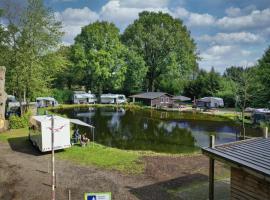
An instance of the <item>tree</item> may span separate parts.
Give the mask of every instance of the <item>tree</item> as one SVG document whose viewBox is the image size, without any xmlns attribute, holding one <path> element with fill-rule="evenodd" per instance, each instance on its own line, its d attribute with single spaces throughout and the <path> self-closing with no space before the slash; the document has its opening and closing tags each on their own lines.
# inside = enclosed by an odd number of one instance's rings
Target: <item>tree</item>
<svg viewBox="0 0 270 200">
<path fill-rule="evenodd" d="M 137 54 L 136 52 L 127 50 L 126 54 L 125 55 L 125 61 L 127 64 L 127 69 L 123 86 L 123 91 L 127 94 L 131 94 L 135 93 L 140 92 L 144 89 L 144 85 L 143 84 L 145 80 L 146 72 L 147 74 L 147 69 L 145 65 L 145 63 L 142 57 Z"/>
<path fill-rule="evenodd" d="M 242 122 L 243 134 L 244 139 L 245 137 L 245 108 L 246 108 L 248 103 L 252 96 L 251 97 L 251 93 L 253 86 L 252 86 L 254 83 L 253 74 L 250 69 L 245 69 L 239 74 L 239 78 L 237 82 L 236 81 L 235 99 L 236 105 L 241 111 Z"/>
<path fill-rule="evenodd" d="M 42 0 L 28 0 L 27 5 L 19 15 L 19 19 L 16 24 L 15 21 L 9 20 L 8 29 L 10 35 L 11 41 L 9 45 L 10 55 L 7 60 L 7 73 L 8 77 L 7 81 L 8 91 L 14 93 L 19 99 L 21 103 L 24 96 L 27 102 L 40 94 L 48 90 L 52 77 L 49 71 L 52 72 L 50 63 L 56 61 L 52 59 L 46 59 L 46 56 L 55 50 L 59 45 L 62 34 L 61 29 L 61 23 L 55 20 L 53 12 L 49 8 L 45 7 Z M 7 17 L 9 16 L 7 12 Z"/>
<path fill-rule="evenodd" d="M 82 28 L 82 32 L 75 38 L 75 43 L 72 48 L 72 61 L 74 62 L 76 69 L 75 68 L 76 74 L 82 80 L 79 84 L 85 85 L 87 89 L 92 89 L 100 94 L 104 91 L 109 91 L 122 90 L 124 86 L 128 88 L 124 88 L 129 91 L 136 90 L 141 87 L 141 83 L 137 83 L 137 81 L 141 81 L 145 75 L 144 69 L 145 67 L 144 61 L 133 51 L 129 51 L 120 41 L 119 29 L 114 24 L 106 22 L 96 22 Z"/>
<path fill-rule="evenodd" d="M 148 69 L 146 79 L 147 88 L 151 91 L 162 89 L 166 90 L 173 86 L 175 91 L 179 90 L 178 87 L 182 87 L 182 80 L 187 79 L 192 72 L 197 66 L 196 59 L 197 61 L 196 46 L 186 27 L 180 19 L 174 19 L 168 14 L 145 11 L 139 14 L 139 19 L 135 20 L 133 24 L 129 25 L 124 32 L 122 36 L 122 40 L 130 49 L 135 51 L 142 56 Z"/>
<path fill-rule="evenodd" d="M 206 76 L 204 85 L 205 89 L 204 88 L 205 92 L 205 95 L 208 96 L 213 96 L 217 93 L 220 88 L 220 84 L 221 80 L 220 75 L 216 72 L 215 71 L 213 67 L 212 67 L 210 72 L 206 74 L 208 75 Z"/>
<path fill-rule="evenodd" d="M 215 96 L 219 90 L 220 88 L 221 78 L 219 74 L 215 72 L 214 68 L 213 67 L 210 72 L 206 72 L 205 70 L 199 70 L 198 74 L 195 80 L 192 80 L 188 82 L 184 89 L 184 94 L 190 97 L 193 97 L 198 98 L 206 96 Z"/>
<path fill-rule="evenodd" d="M 223 76 L 226 78 L 228 78 L 235 82 L 237 82 L 241 76 L 244 70 L 244 68 L 242 67 L 231 66 L 233 67 L 226 68 L 226 69 Z"/>
<path fill-rule="evenodd" d="M 270 90 L 269 92 L 270 84 L 270 47 L 268 47 L 261 59 L 258 60 L 258 62 L 257 66 L 254 67 L 254 72 L 253 74 L 256 78 L 255 82 L 261 85 L 256 89 L 258 90 L 254 90 L 254 94 L 258 98 L 254 99 L 254 104 L 259 107 L 269 107 L 270 95 Z"/>
</svg>

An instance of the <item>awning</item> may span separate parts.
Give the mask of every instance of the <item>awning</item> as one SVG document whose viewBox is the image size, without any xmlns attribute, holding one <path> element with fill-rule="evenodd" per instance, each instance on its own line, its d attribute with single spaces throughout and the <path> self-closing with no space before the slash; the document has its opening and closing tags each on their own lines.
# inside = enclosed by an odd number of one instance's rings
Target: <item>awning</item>
<svg viewBox="0 0 270 200">
<path fill-rule="evenodd" d="M 70 124 L 71 123 L 83 126 L 94 128 L 94 126 L 88 124 L 78 119 L 68 119 L 70 120 Z"/>
</svg>

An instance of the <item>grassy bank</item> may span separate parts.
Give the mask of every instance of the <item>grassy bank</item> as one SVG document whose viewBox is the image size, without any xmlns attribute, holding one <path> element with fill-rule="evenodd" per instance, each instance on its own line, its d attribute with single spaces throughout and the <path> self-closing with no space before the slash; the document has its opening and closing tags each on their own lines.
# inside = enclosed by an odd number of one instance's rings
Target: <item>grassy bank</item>
<svg viewBox="0 0 270 200">
<path fill-rule="evenodd" d="M 143 161 L 140 161 L 140 156 L 137 152 L 127 151 L 122 150 L 114 148 L 107 147 L 94 143 L 92 143 L 85 147 L 77 146 L 76 145 L 57 154 L 59 158 L 72 161 L 78 164 L 85 165 L 85 166 L 92 165 L 103 168 L 109 169 L 113 169 L 128 173 L 137 174 L 142 173 L 144 169 Z"/>
</svg>

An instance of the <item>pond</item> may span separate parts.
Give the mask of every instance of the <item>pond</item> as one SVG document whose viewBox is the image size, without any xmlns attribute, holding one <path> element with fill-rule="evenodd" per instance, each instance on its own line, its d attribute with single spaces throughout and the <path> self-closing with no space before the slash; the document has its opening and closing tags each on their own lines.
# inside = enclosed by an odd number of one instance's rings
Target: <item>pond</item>
<svg viewBox="0 0 270 200">
<path fill-rule="evenodd" d="M 157 152 L 172 153 L 188 153 L 196 151 L 200 147 L 209 146 L 209 136 L 213 133 L 216 137 L 216 144 L 219 144 L 236 141 L 241 131 L 241 125 L 220 117 L 213 116 L 195 113 L 171 112 L 160 111 L 148 109 L 129 109 L 108 107 L 98 108 L 91 107 L 88 108 L 59 109 L 55 111 L 56 113 L 63 114 L 70 118 L 76 118 L 94 126 L 95 126 L 94 136 L 88 128 L 79 127 L 80 133 L 86 133 L 92 141 L 94 137 L 95 142 L 108 146 L 122 149 L 135 150 L 149 150 Z M 246 136 L 261 136 L 262 134 L 261 129 L 246 128 Z"/>
</svg>

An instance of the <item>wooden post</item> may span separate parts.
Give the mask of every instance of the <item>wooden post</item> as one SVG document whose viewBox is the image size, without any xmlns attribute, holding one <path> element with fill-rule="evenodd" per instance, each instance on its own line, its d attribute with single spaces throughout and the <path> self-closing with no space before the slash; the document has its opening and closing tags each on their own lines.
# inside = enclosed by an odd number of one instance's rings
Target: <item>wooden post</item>
<svg viewBox="0 0 270 200">
<path fill-rule="evenodd" d="M 51 185 L 52 187 L 51 200 L 55 200 L 55 170 L 54 165 L 55 161 L 54 152 L 54 118 L 52 114 L 51 119 L 51 152 L 52 150 L 51 159 Z"/>
<path fill-rule="evenodd" d="M 268 138 L 268 127 L 266 126 L 264 130 L 264 138 Z"/>
<path fill-rule="evenodd" d="M 68 193 L 68 200 L 71 200 L 71 190 L 69 188 Z"/>
<path fill-rule="evenodd" d="M 214 159 L 210 157 L 209 160 L 209 200 L 214 200 Z M 214 148 L 215 146 L 215 137 L 216 136 L 212 135 L 210 137 L 210 148 Z"/>
</svg>

